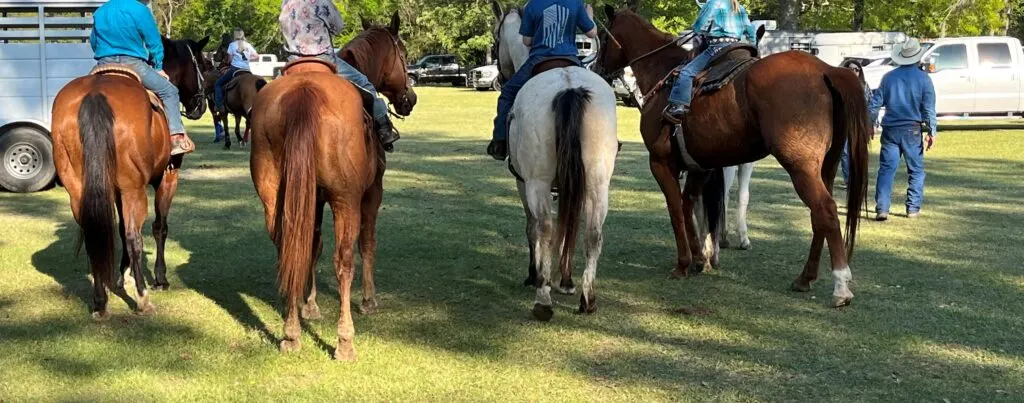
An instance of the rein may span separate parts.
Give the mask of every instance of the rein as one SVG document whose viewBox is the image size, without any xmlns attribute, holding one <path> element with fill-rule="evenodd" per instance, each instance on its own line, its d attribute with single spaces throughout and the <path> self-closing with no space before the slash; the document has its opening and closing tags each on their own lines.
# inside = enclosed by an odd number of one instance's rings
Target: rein
<svg viewBox="0 0 1024 403">
<path fill-rule="evenodd" d="M 192 62 L 196 72 L 198 88 L 197 92 L 192 98 L 192 100 L 196 105 L 193 110 L 186 110 L 182 104 L 181 113 L 187 117 L 190 117 L 194 114 L 198 114 L 204 105 L 205 97 L 205 80 L 201 71 L 199 62 L 190 46 L 186 44 L 185 46 L 188 50 Z"/>
<path fill-rule="evenodd" d="M 696 37 L 696 32 L 691 32 L 691 33 L 681 36 L 657 48 L 631 60 L 626 65 L 627 67 L 631 67 L 639 61 L 652 56 L 664 50 L 673 46 L 682 46 L 692 41 Z M 610 31 L 603 23 L 599 22 L 602 29 L 616 46 L 623 50 L 625 49 Z M 618 75 L 624 72 L 625 67 L 608 74 L 609 76 Z"/>
</svg>

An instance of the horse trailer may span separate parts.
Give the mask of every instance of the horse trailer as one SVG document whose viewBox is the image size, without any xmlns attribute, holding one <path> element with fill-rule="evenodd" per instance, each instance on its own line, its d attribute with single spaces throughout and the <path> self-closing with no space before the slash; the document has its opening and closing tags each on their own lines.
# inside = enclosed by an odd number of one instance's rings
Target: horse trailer
<svg viewBox="0 0 1024 403">
<path fill-rule="evenodd" d="M 44 189 L 54 183 L 56 176 L 52 155 L 53 150 L 50 133 L 52 103 L 60 89 L 73 79 L 88 74 L 95 64 L 91 47 L 88 42 L 93 22 L 93 13 L 106 1 L 60 0 L 13 1 L 0 0 L 0 89 L 0 155 L 0 188 L 15 192 L 32 192 Z"/>
</svg>

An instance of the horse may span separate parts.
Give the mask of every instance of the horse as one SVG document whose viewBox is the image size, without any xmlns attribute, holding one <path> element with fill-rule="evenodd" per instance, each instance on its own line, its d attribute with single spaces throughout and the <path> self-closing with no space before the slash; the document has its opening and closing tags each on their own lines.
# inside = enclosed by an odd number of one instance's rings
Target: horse
<svg viewBox="0 0 1024 403">
<path fill-rule="evenodd" d="M 354 338 L 355 332 L 349 303 L 355 265 L 355 243 L 358 239 L 363 266 L 363 299 L 360 310 L 371 314 L 377 307 L 373 277 L 376 251 L 376 222 L 383 192 L 382 181 L 386 164 L 383 150 L 364 105 L 361 93 L 353 84 L 337 76 L 334 67 L 317 59 L 304 58 L 289 62 L 282 77 L 269 83 L 257 96 L 253 106 L 252 137 L 250 163 L 253 182 L 264 206 L 267 230 L 278 249 L 278 282 L 286 307 L 283 339 L 280 343 L 281 352 L 300 350 L 299 300 L 306 292 L 310 294 L 301 308 L 302 319 L 317 319 L 320 315 L 316 302 L 315 263 L 322 249 L 321 230 L 324 206 L 329 203 L 334 216 L 336 243 L 334 262 L 341 300 L 341 314 L 338 325 L 338 344 L 334 353 L 336 360 L 355 360 Z M 353 51 L 357 59 L 370 61 L 390 88 L 406 88 L 405 46 L 399 35 L 399 18 L 396 12 L 389 27 L 372 27 L 353 39 L 373 44 Z M 402 99 L 411 99 L 403 90 L 395 95 Z"/>
<path fill-rule="evenodd" d="M 728 248 L 732 245 L 728 239 L 728 208 L 730 199 L 729 192 L 734 182 L 738 181 L 738 201 L 736 222 L 737 232 L 739 239 L 738 249 L 743 250 L 748 250 L 752 247 L 748 234 L 747 217 L 750 195 L 749 187 L 755 163 L 751 162 L 736 166 L 726 167 L 723 172 L 725 180 L 724 207 L 722 210 L 722 218 L 720 227 L 719 243 L 721 248 Z"/>
<path fill-rule="evenodd" d="M 233 115 L 235 124 L 235 134 L 240 146 L 244 146 L 248 141 L 251 134 L 250 130 L 251 112 L 256 95 L 268 82 L 264 79 L 247 71 L 237 71 L 233 79 L 224 85 L 226 113 L 215 116 L 215 123 L 220 121 L 225 132 L 224 143 L 224 149 L 228 150 L 231 146 L 231 139 L 227 132 L 228 128 L 228 115 Z M 243 118 L 245 122 L 245 132 L 239 129 Z"/>
<path fill-rule="evenodd" d="M 790 175 L 797 193 L 811 211 L 813 234 L 809 256 L 803 271 L 791 285 L 794 290 L 807 292 L 817 278 L 823 244 L 827 239 L 834 282 L 833 307 L 847 306 L 854 297 L 848 286 L 853 274 L 848 264 L 853 256 L 861 208 L 866 201 L 869 128 L 866 121 L 867 107 L 858 78 L 847 69 L 833 67 L 804 52 L 792 51 L 772 55 L 756 61 L 717 91 L 701 93 L 694 100 L 691 111 L 684 123 L 684 151 L 673 138 L 673 126 L 662 119 L 661 112 L 667 104 L 668 91 L 662 91 L 680 61 L 691 60 L 699 49 L 689 51 L 677 46 L 677 38 L 660 31 L 630 9 L 617 10 L 606 5 L 605 12 L 610 24 L 605 30 L 597 68 L 602 73 L 631 67 L 639 86 L 647 95 L 641 122 L 641 132 L 650 154 L 651 170 L 665 195 L 676 239 L 678 254 L 674 276 L 686 277 L 692 261 L 691 251 L 697 250 L 692 223 L 684 218 L 692 215 L 694 199 L 708 174 L 704 171 L 692 170 L 680 155 L 689 155 L 693 162 L 704 168 L 725 167 L 756 161 L 772 154 Z M 840 155 L 847 138 L 850 142 L 851 180 L 847 203 L 846 239 L 844 243 L 836 205 L 831 193 Z M 678 178 L 682 170 L 690 170 L 681 200 Z"/>
<path fill-rule="evenodd" d="M 530 251 L 529 275 L 524 285 L 536 287 L 533 315 L 540 321 L 549 321 L 554 315 L 551 293 L 551 257 L 560 252 L 561 281 L 557 291 L 571 295 L 576 292 L 571 275 L 581 215 L 584 222 L 585 267 L 579 313 L 590 314 L 596 311 L 595 277 L 603 241 L 603 226 L 607 214 L 610 183 L 618 150 L 616 110 L 616 99 L 613 91 L 598 74 L 556 59 L 553 63 L 544 61 L 534 69 L 534 75 L 518 94 L 509 119 L 509 138 L 510 166 L 517 175 L 517 187 L 527 218 L 527 235 Z M 521 22 L 520 12 L 514 8 L 505 13 L 493 2 L 497 21 L 494 34 L 499 47 L 499 66 L 510 76 L 509 67 L 520 68 L 529 52 L 518 33 Z M 551 191 L 553 183 L 558 185 L 558 227 L 553 228 L 551 212 Z"/>
<path fill-rule="evenodd" d="M 59 178 L 70 197 L 71 210 L 81 230 L 79 247 L 84 243 L 94 284 L 92 316 L 96 321 L 109 319 L 107 288 L 123 293 L 122 277 L 125 270 L 131 268 L 139 300 L 137 310 L 139 314 L 152 314 L 156 312 L 147 291 L 142 260 L 143 253 L 142 226 L 148 214 L 146 184 L 155 188 L 153 235 L 157 246 L 154 289 L 167 289 L 165 246 L 168 230 L 167 220 L 172 200 L 178 184 L 178 174 L 184 155 L 170 157 L 170 132 L 158 101 L 150 96 L 133 71 L 110 65 L 96 68 L 93 74 L 75 79 L 62 88 L 55 99 L 52 113 L 54 160 Z M 172 41 L 165 38 L 165 71 L 179 91 L 189 118 L 198 119 L 204 111 L 202 71 L 210 64 L 200 54 L 209 39 Z M 114 276 L 114 236 L 119 233 L 121 238 L 122 258 L 116 282 Z M 120 224 L 115 228 L 115 211 Z"/>
</svg>

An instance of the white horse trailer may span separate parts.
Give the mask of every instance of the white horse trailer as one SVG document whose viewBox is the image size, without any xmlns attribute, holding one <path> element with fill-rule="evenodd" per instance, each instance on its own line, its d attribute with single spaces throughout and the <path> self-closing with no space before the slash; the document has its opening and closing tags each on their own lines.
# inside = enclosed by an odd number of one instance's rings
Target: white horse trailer
<svg viewBox="0 0 1024 403">
<path fill-rule="evenodd" d="M 793 50 L 801 50 L 812 54 L 829 64 L 839 66 L 846 57 L 869 53 L 875 51 L 888 51 L 897 43 L 905 42 L 908 37 L 902 32 L 816 32 L 788 31 L 767 29 L 759 44 L 759 51 L 762 56 Z"/>
<path fill-rule="evenodd" d="M 75 78 L 88 74 L 95 64 L 88 40 L 93 22 L 93 12 L 106 1 L 59 0 L 15 1 L 0 0 L 0 100 L 0 186 L 8 191 L 29 192 L 41 190 L 53 183 L 56 175 L 52 157 L 52 143 L 50 138 L 51 108 L 55 97 L 62 87 Z"/>
</svg>

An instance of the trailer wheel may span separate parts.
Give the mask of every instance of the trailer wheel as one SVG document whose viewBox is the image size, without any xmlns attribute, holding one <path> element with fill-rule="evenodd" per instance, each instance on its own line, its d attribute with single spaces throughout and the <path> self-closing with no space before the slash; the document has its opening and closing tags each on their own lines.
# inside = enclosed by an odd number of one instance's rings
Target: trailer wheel
<svg viewBox="0 0 1024 403">
<path fill-rule="evenodd" d="M 53 159 L 53 148 L 51 139 L 42 131 L 32 127 L 21 126 L 8 129 L 0 134 L 0 187 L 10 191 L 22 193 L 36 192 L 45 188 L 54 182 L 56 175 Z"/>
</svg>

